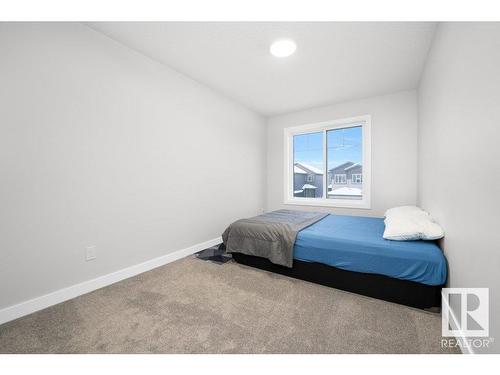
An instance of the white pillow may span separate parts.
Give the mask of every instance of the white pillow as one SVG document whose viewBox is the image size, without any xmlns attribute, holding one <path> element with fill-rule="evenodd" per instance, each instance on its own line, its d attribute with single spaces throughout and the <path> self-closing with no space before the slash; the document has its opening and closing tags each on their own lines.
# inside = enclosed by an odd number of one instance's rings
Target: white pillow
<svg viewBox="0 0 500 375">
<path fill-rule="evenodd" d="M 427 212 L 416 206 L 401 206 L 397 207 L 391 208 L 386 211 L 385 216 L 386 218 L 391 217 L 411 217 L 412 214 L 427 214 L 428 216 Z"/>
<path fill-rule="evenodd" d="M 386 212 L 385 227 L 383 238 L 393 240 L 403 241 L 408 240 L 435 240 L 443 237 L 444 233 L 440 225 L 435 222 L 428 213 L 415 206 L 404 206 L 391 209 Z"/>
</svg>

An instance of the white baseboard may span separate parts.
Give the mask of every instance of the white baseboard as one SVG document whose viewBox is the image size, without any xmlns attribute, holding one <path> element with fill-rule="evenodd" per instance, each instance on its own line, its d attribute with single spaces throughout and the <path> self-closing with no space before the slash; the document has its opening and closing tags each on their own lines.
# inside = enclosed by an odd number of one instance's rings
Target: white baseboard
<svg viewBox="0 0 500 375">
<path fill-rule="evenodd" d="M 188 247 L 142 263 L 128 267 L 100 277 L 79 283 L 21 303 L 0 310 L 0 324 L 16 319 L 51 306 L 68 300 L 93 291 L 150 270 L 164 265 L 195 253 L 202 250 L 218 244 L 222 242 L 221 236 L 214 239 Z"/>
<path fill-rule="evenodd" d="M 450 313 L 451 320 L 450 324 L 453 329 L 453 330 L 458 331 L 458 334 L 454 336 L 456 339 L 461 341 L 462 342 L 467 342 L 466 337 L 461 329 L 459 328 L 460 326 L 452 308 L 450 306 L 448 302 L 447 298 L 442 298 L 442 304 L 446 304 L 447 308 Z M 462 353 L 467 354 L 475 354 L 473 350 L 470 345 L 465 345 L 461 347 L 461 349 Z M 466 352 L 468 353 L 464 353 L 464 349 Z"/>
</svg>

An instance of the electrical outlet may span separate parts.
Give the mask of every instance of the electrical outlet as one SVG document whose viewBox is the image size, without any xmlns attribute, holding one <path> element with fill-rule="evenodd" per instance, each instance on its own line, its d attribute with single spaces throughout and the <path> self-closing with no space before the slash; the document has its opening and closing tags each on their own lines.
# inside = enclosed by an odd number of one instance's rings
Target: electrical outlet
<svg viewBox="0 0 500 375">
<path fill-rule="evenodd" d="M 96 253 L 96 246 L 90 246 L 86 248 L 85 257 L 86 261 L 88 261 L 96 259 L 97 254 Z"/>
</svg>

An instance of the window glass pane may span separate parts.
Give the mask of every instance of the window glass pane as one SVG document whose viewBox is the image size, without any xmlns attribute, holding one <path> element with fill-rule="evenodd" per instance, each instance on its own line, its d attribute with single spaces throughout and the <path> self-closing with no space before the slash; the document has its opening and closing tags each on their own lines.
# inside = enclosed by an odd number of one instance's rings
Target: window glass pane
<svg viewBox="0 0 500 375">
<path fill-rule="evenodd" d="M 323 176 L 324 172 L 323 149 L 323 132 L 305 134 L 293 136 L 293 159 L 294 166 L 293 182 L 293 197 L 318 198 L 322 198 L 323 194 Z"/>
<path fill-rule="evenodd" d="M 362 126 L 357 126 L 348 128 L 336 129 L 327 131 L 327 168 L 328 172 L 327 181 L 328 185 L 327 190 L 327 197 L 337 199 L 362 199 L 363 187 L 362 176 L 363 172 L 362 159 Z"/>
</svg>

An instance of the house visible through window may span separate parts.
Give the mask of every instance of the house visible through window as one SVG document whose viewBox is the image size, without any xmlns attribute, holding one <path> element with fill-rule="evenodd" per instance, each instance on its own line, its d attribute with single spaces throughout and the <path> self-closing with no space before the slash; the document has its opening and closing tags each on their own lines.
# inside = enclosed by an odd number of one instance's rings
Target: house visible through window
<svg viewBox="0 0 500 375">
<path fill-rule="evenodd" d="M 285 183 L 285 203 L 294 204 L 300 204 L 366 208 L 370 207 L 370 134 L 371 120 L 369 115 L 355 118 L 334 121 L 285 129 L 286 157 L 285 157 L 287 176 Z"/>
</svg>

